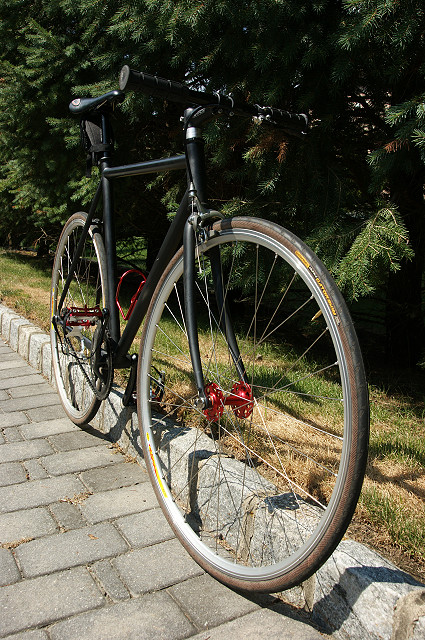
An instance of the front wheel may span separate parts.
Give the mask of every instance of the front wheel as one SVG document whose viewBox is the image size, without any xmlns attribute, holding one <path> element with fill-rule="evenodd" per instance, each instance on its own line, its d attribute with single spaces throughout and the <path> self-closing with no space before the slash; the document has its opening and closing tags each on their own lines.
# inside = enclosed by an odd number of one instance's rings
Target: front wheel
<svg viewBox="0 0 425 640">
<path fill-rule="evenodd" d="M 349 312 L 329 273 L 315 255 L 292 233 L 271 223 L 250 218 L 237 218 L 217 223 L 196 249 L 197 273 L 196 285 L 199 344 L 209 408 L 199 410 L 187 338 L 182 284 L 183 252 L 177 254 L 166 270 L 153 297 L 142 335 L 137 385 L 139 420 L 146 463 L 160 504 L 175 533 L 195 560 L 216 578 L 233 587 L 249 591 L 277 592 L 299 583 L 314 573 L 334 550 L 350 522 L 360 493 L 366 462 L 368 438 L 368 395 L 361 355 Z M 217 248 L 221 257 L 221 277 L 217 280 Z"/>
<path fill-rule="evenodd" d="M 111 383 L 112 367 L 111 362 L 100 361 L 106 351 L 104 347 L 105 339 L 102 312 L 107 306 L 106 291 L 106 256 L 102 238 L 95 224 L 90 227 L 79 257 L 73 271 L 72 265 L 87 217 L 86 213 L 77 213 L 70 217 L 64 227 L 57 246 L 52 273 L 51 298 L 51 312 L 52 322 L 50 334 L 54 375 L 61 402 L 67 414 L 73 422 L 79 425 L 85 425 L 93 419 L 100 405 L 101 390 L 109 387 Z M 67 294 L 60 310 L 58 307 L 66 281 L 71 271 L 72 277 Z"/>
</svg>

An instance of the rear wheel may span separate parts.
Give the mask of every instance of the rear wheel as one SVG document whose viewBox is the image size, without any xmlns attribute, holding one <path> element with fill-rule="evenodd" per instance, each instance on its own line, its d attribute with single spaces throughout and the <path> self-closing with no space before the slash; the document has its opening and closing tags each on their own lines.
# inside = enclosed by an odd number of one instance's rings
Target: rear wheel
<svg viewBox="0 0 425 640">
<path fill-rule="evenodd" d="M 107 308 L 106 291 L 106 257 L 102 238 L 96 226 L 92 225 L 86 238 L 82 252 L 74 270 L 70 286 L 60 311 L 58 306 L 87 217 L 86 213 L 75 213 L 66 223 L 60 237 L 54 261 L 52 276 L 51 301 L 52 324 L 50 333 L 54 374 L 59 395 L 64 408 L 71 420 L 77 424 L 82 425 L 93 419 L 100 405 L 102 393 L 111 382 L 111 366 L 104 359 L 106 337 L 104 333 L 105 324 L 102 313 L 103 309 Z"/>
<path fill-rule="evenodd" d="M 197 396 L 187 341 L 182 283 L 183 263 L 182 251 L 172 260 L 154 294 L 142 337 L 138 376 L 138 408 L 146 463 L 161 506 L 177 536 L 200 565 L 224 583 L 243 590 L 275 592 L 297 584 L 315 572 L 334 550 L 350 522 L 361 488 L 366 461 L 368 437 L 368 397 L 360 350 L 346 305 L 325 267 L 299 239 L 280 227 L 260 220 L 238 218 L 218 223 L 197 249 L 197 279 L 196 283 L 199 343 L 209 408 L 205 411 L 196 407 Z M 212 270 L 209 258 L 219 247 L 223 288 L 241 357 L 229 346 L 220 302 L 215 301 Z"/>
</svg>

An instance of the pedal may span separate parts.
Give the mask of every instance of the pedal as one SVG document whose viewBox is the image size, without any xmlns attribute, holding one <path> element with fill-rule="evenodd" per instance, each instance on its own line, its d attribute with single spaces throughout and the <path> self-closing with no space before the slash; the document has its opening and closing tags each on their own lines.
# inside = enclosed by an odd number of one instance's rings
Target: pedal
<svg viewBox="0 0 425 640">
<path fill-rule="evenodd" d="M 70 327 L 87 327 L 95 325 L 98 321 L 104 317 L 104 314 L 99 306 L 91 307 L 83 306 L 85 307 L 70 307 L 66 308 L 61 311 L 61 319 L 65 322 L 65 326 Z"/>
</svg>

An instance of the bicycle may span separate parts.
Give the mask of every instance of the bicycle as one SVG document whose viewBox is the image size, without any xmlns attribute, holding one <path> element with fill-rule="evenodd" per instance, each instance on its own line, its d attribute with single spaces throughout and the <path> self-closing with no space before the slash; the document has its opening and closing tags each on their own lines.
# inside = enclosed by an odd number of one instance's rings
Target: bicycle
<svg viewBox="0 0 425 640">
<path fill-rule="evenodd" d="M 145 463 L 159 502 L 175 534 L 196 561 L 218 580 L 243 591 L 277 592 L 303 582 L 322 565 L 339 543 L 352 517 L 361 488 L 366 463 L 368 440 L 368 394 L 360 349 L 346 304 L 326 268 L 308 247 L 291 232 L 271 222 L 249 217 L 226 218 L 207 204 L 202 128 L 213 118 L 223 115 L 256 118 L 298 136 L 307 130 L 306 116 L 251 104 L 235 104 L 230 96 L 195 91 L 181 84 L 125 68 L 120 73 L 120 89 L 98 97 L 73 100 L 69 109 L 81 119 L 83 141 L 91 164 L 99 165 L 100 182 L 88 213 L 74 213 L 63 228 L 54 260 L 51 303 L 51 346 L 56 384 L 66 413 L 78 425 L 88 424 L 111 389 L 114 369 L 131 369 L 122 403 L 129 404 L 135 394 Z M 121 335 L 117 292 L 116 251 L 113 218 L 112 183 L 117 178 L 173 170 L 186 170 L 188 187 L 148 277 L 144 277 L 132 302 L 128 323 Z M 113 166 L 110 114 L 129 88 L 183 104 L 184 154 L 121 166 Z M 144 320 L 139 355 L 128 353 L 131 343 Z M 102 195 L 103 220 L 94 216 Z"/>
</svg>

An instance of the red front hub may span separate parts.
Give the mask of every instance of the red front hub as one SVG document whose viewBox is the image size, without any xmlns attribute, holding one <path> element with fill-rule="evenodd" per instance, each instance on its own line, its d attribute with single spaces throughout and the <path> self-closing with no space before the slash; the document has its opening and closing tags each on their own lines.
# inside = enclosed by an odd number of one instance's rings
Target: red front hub
<svg viewBox="0 0 425 640">
<path fill-rule="evenodd" d="M 233 385 L 232 389 L 229 395 L 225 399 L 222 389 L 215 383 L 208 383 L 205 388 L 205 393 L 210 403 L 210 407 L 204 410 L 204 415 L 211 421 L 216 421 L 220 418 L 224 411 L 224 406 L 230 406 L 237 418 L 247 418 L 251 415 L 253 408 L 253 399 L 251 387 L 243 381 L 239 381 Z"/>
</svg>

